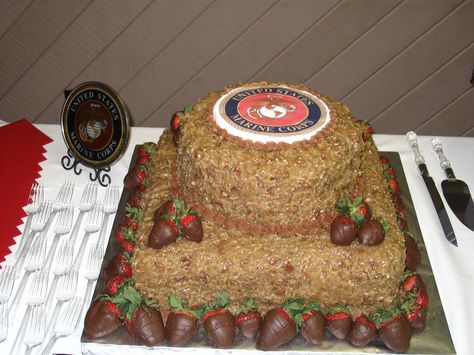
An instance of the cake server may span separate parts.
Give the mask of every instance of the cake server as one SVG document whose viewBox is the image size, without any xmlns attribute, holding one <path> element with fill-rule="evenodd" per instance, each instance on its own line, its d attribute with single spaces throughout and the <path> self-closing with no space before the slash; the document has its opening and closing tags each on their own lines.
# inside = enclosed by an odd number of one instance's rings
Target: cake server
<svg viewBox="0 0 474 355">
<path fill-rule="evenodd" d="M 450 243 L 457 247 L 457 240 L 440 195 L 425 163 L 425 160 L 419 150 L 416 133 L 412 131 L 409 131 L 406 136 L 409 144 L 415 156 L 415 161 L 421 174 L 427 188 L 429 192 L 437 213 L 446 238 Z"/>
<path fill-rule="evenodd" d="M 448 204 L 456 216 L 465 226 L 474 231 L 474 204 L 468 186 L 464 181 L 457 179 L 451 166 L 450 162 L 444 154 L 441 140 L 437 137 L 433 137 L 431 141 L 433 149 L 437 153 L 441 166 L 444 170 L 447 176 L 447 179 L 442 181 L 441 185 L 442 187 L 443 193 Z"/>
</svg>

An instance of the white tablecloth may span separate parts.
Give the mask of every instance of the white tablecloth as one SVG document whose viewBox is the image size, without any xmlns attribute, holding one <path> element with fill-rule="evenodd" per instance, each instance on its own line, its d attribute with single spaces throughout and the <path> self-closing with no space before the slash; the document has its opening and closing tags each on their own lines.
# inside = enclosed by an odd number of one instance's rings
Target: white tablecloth
<svg viewBox="0 0 474 355">
<path fill-rule="evenodd" d="M 474 328 L 474 304 L 470 298 L 474 293 L 474 232 L 465 227 L 448 208 L 448 213 L 458 240 L 459 248 L 454 247 L 446 241 L 436 213 L 427 190 L 414 162 L 413 155 L 404 136 L 386 135 L 375 135 L 374 139 L 380 151 L 394 151 L 399 152 L 429 257 L 457 354 L 472 354 L 474 350 L 474 338 L 471 333 Z M 46 161 L 41 164 L 43 169 L 39 182 L 46 186 L 45 196 L 53 200 L 61 184 L 66 180 L 73 181 L 80 190 L 88 183 L 90 169 L 82 167 L 84 172 L 78 176 L 61 168 L 61 159 L 66 153 L 59 125 L 36 125 L 55 141 L 47 146 Z M 446 156 L 450 159 L 457 177 L 465 181 L 474 193 L 474 138 L 441 137 L 444 144 Z M 157 141 L 163 130 L 162 128 L 139 128 L 133 127 L 129 147 L 119 162 L 114 165 L 111 170 L 112 183 L 122 186 L 122 181 L 127 171 L 134 147 L 148 141 Z M 425 157 L 427 165 L 434 180 L 441 192 L 441 181 L 445 179 L 444 173 L 439 166 L 435 153 L 431 150 L 428 137 L 419 137 L 420 148 Z M 81 354 L 80 338 L 82 326 L 73 336 L 59 339 L 53 349 L 53 353 Z M 11 342 L 7 341 L 0 344 L 0 353 L 5 354 L 10 350 Z M 81 192 L 77 192 L 74 197 L 78 202 Z M 111 228 L 112 220 L 107 227 Z M 85 289 L 80 287 L 81 292 Z"/>
</svg>

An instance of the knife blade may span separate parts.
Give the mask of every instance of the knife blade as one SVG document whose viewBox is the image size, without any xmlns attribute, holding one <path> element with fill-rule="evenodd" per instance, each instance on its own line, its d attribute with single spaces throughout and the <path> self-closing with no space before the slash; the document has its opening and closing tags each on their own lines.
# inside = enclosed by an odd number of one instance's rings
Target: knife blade
<svg viewBox="0 0 474 355">
<path fill-rule="evenodd" d="M 431 139 L 432 147 L 437 154 L 440 161 L 440 164 L 447 176 L 447 180 L 443 180 L 441 184 L 444 196 L 449 206 L 458 219 L 468 228 L 474 231 L 474 203 L 472 199 L 471 194 L 467 185 L 464 181 L 457 179 L 451 166 L 450 162 L 444 154 L 442 143 L 438 136 Z"/>
<path fill-rule="evenodd" d="M 446 238 L 450 243 L 457 247 L 458 246 L 456 237 L 443 202 L 439 193 L 425 163 L 425 160 L 419 150 L 416 132 L 409 131 L 406 136 L 409 144 L 415 156 L 415 161 L 421 174 L 430 195 L 435 208 Z"/>
</svg>

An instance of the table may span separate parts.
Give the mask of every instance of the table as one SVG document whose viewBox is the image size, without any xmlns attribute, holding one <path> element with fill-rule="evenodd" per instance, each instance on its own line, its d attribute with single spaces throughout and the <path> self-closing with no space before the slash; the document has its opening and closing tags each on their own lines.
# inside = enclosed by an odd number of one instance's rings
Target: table
<svg viewBox="0 0 474 355">
<path fill-rule="evenodd" d="M 471 354 L 474 350 L 474 339 L 470 330 L 474 329 L 474 304 L 470 299 L 474 292 L 474 232 L 461 224 L 448 207 L 448 214 L 457 237 L 459 248 L 454 247 L 446 241 L 428 192 L 414 162 L 413 155 L 403 135 L 374 135 L 374 139 L 379 150 L 399 152 L 429 257 L 456 351 L 460 354 Z M 61 159 L 66 153 L 59 125 L 48 125 L 40 124 L 36 126 L 55 141 L 47 146 L 46 161 L 41 164 L 43 169 L 39 182 L 45 185 L 45 194 L 47 198 L 53 199 L 63 181 L 68 180 L 83 188 L 88 182 L 90 169 L 84 167 L 81 176 L 61 168 Z M 441 137 L 445 148 L 445 153 L 450 160 L 457 177 L 465 181 L 474 193 L 474 138 Z M 157 141 L 164 128 L 133 127 L 128 148 L 124 155 L 112 168 L 110 172 L 112 183 L 121 186 L 123 178 L 128 170 L 129 164 L 135 145 L 150 141 Z M 430 147 L 429 137 L 419 137 L 419 145 L 431 174 L 440 192 L 441 190 L 441 181 L 445 179 L 444 173 L 439 166 L 438 159 Z M 82 332 L 82 325 L 71 337 L 59 339 L 53 349 L 53 353 L 81 354 L 80 336 Z M 0 353 L 7 353 L 12 344 L 5 342 L 0 344 Z M 80 193 L 76 193 L 76 198 L 80 200 Z M 110 220 L 108 227 L 110 229 L 112 224 Z M 80 284 L 78 290 L 84 290 Z"/>
</svg>

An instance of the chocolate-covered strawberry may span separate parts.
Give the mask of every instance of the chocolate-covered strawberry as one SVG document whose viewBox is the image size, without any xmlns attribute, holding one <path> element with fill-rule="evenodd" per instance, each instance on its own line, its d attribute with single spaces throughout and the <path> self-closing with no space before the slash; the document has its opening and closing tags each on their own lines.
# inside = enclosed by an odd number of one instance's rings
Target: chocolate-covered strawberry
<svg viewBox="0 0 474 355">
<path fill-rule="evenodd" d="M 384 345 L 391 350 L 399 353 L 403 353 L 407 351 L 409 347 L 412 335 L 412 331 L 408 320 L 401 314 L 399 310 L 390 310 L 380 309 L 374 313 L 371 317 L 378 328 L 378 334 Z"/>
<path fill-rule="evenodd" d="M 160 249 L 167 245 L 176 241 L 179 235 L 179 231 L 176 225 L 173 220 L 167 218 L 163 218 L 154 223 L 149 235 L 148 240 L 148 246 L 155 249 Z"/>
<path fill-rule="evenodd" d="M 179 111 L 173 114 L 173 115 L 170 121 L 170 128 L 173 135 L 173 141 L 176 146 L 178 146 L 180 138 L 182 125 L 189 115 L 189 114 L 192 110 L 192 106 L 186 106 L 183 111 Z"/>
<path fill-rule="evenodd" d="M 137 188 L 142 188 L 148 185 L 148 179 L 147 166 L 143 165 L 139 165 L 131 170 L 124 178 L 124 187 L 126 191 L 130 192 Z"/>
<path fill-rule="evenodd" d="M 104 277 L 108 279 L 114 276 L 118 276 L 131 277 L 132 273 L 130 253 L 128 251 L 121 249 L 107 264 L 104 269 Z"/>
<path fill-rule="evenodd" d="M 407 269 L 411 271 L 415 271 L 421 261 L 421 254 L 419 250 L 418 245 L 416 241 L 412 236 L 410 233 L 406 232 L 404 234 L 406 249 L 406 257 L 405 264 Z"/>
<path fill-rule="evenodd" d="M 372 210 L 368 204 L 365 200 L 363 196 L 358 196 L 352 200 L 348 198 L 344 198 L 337 203 L 336 207 L 343 215 L 347 216 L 353 220 L 360 227 L 364 222 L 368 222 L 372 216 Z"/>
<path fill-rule="evenodd" d="M 326 323 L 325 317 L 320 310 L 320 302 L 314 302 L 305 306 L 302 316 L 302 320 L 301 324 L 300 331 L 304 338 L 310 343 L 314 345 L 321 345 L 325 339 Z"/>
<path fill-rule="evenodd" d="M 154 216 L 154 220 L 155 222 L 162 218 L 163 215 L 168 215 L 169 218 L 173 218 L 171 217 L 175 215 L 176 208 L 174 205 L 174 200 L 170 199 L 161 204 L 159 208 L 155 211 Z"/>
<path fill-rule="evenodd" d="M 361 314 L 354 321 L 352 325 L 351 332 L 349 338 L 350 343 L 355 346 L 359 347 L 363 347 L 367 346 L 370 342 L 374 340 L 377 334 L 377 328 L 373 322 L 365 315 Z"/>
<path fill-rule="evenodd" d="M 84 322 L 84 332 L 89 339 L 93 339 L 100 338 L 111 333 L 120 327 L 121 321 L 119 317 L 120 311 L 114 303 L 108 299 L 96 299 L 90 306 L 86 314 Z"/>
<path fill-rule="evenodd" d="M 249 339 L 255 338 L 259 331 L 262 322 L 262 318 L 257 306 L 252 298 L 249 298 L 246 303 L 246 304 L 241 307 L 238 312 L 235 316 L 235 323 L 241 334 L 245 337 Z"/>
<path fill-rule="evenodd" d="M 348 308 L 341 306 L 337 306 L 326 310 L 325 315 L 327 328 L 332 335 L 336 338 L 340 340 L 347 339 L 350 333 L 352 325 L 352 316 Z"/>
<path fill-rule="evenodd" d="M 415 273 L 406 273 L 404 277 L 404 282 L 403 280 L 401 294 L 404 295 L 408 292 L 417 290 L 421 290 L 426 291 L 426 286 L 420 275 Z"/>
<path fill-rule="evenodd" d="M 339 245 L 350 245 L 354 240 L 358 232 L 359 227 L 356 222 L 355 222 L 349 217 L 345 215 L 338 215 L 333 221 L 331 225 L 330 234 L 330 238 L 333 243 Z"/>
<path fill-rule="evenodd" d="M 124 320 L 125 325 L 129 331 L 139 343 L 148 346 L 155 346 L 161 343 L 165 338 L 165 330 L 161 313 L 157 307 L 157 306 L 151 303 L 144 303 L 137 308 L 135 312 L 128 315 Z"/>
<path fill-rule="evenodd" d="M 181 218 L 179 222 L 180 230 L 182 236 L 188 240 L 198 243 L 202 241 L 203 237 L 203 227 L 200 218 L 195 214 L 187 214 Z"/>
<path fill-rule="evenodd" d="M 193 310 L 186 308 L 178 297 L 174 295 L 170 295 L 167 299 L 172 310 L 169 314 L 167 318 L 165 330 L 166 332 L 167 345 L 172 347 L 185 346 L 194 336 L 199 326 L 199 320 L 202 312 L 200 308 Z"/>
<path fill-rule="evenodd" d="M 261 325 L 256 347 L 260 350 L 271 350 L 287 343 L 295 337 L 298 331 L 298 325 L 294 318 L 298 315 L 301 317 L 304 307 L 304 302 L 300 299 L 289 299 L 283 303 L 280 307 L 273 308 L 266 313 Z"/>
<path fill-rule="evenodd" d="M 384 241 L 386 232 L 383 224 L 377 220 L 371 219 L 370 221 L 364 222 L 359 230 L 358 235 L 359 242 L 364 245 L 373 246 L 378 245 Z"/>
<path fill-rule="evenodd" d="M 223 349 L 225 348 L 229 348 L 233 345 L 235 337 L 235 321 L 231 312 L 226 308 L 228 305 L 228 298 L 227 293 L 223 292 L 217 297 L 216 301 L 209 304 L 205 307 L 205 311 L 202 319 L 202 323 L 205 330 L 207 340 L 212 346 Z"/>
</svg>

